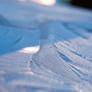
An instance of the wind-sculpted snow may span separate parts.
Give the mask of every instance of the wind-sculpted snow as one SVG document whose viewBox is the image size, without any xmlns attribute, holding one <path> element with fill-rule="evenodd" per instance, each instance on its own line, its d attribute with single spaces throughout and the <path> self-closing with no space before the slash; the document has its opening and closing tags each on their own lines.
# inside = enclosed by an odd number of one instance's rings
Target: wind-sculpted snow
<svg viewBox="0 0 92 92">
<path fill-rule="evenodd" d="M 79 9 L 81 10 L 77 10 L 77 8 L 66 6 L 59 7 L 61 6 L 46 7 L 34 4 L 23 3 L 23 4 L 11 1 L 13 2 L 9 3 L 5 3 L 3 0 L 0 4 L 0 92 L 91 92 L 92 90 L 92 36 L 92 24 L 91 19 L 92 21 L 92 15 L 91 11 Z M 7 6 L 7 11 L 6 9 Z"/>
</svg>

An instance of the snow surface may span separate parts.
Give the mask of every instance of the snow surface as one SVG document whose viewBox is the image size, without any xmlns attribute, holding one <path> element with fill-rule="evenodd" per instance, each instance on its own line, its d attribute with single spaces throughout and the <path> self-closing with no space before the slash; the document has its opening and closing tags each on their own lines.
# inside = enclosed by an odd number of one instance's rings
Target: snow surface
<svg viewBox="0 0 92 92">
<path fill-rule="evenodd" d="M 92 92 L 92 11 L 82 9 L 69 6 L 53 6 L 49 7 L 41 6 L 31 2 L 22 3 L 17 1 L 11 0 L 0 0 L 0 92 Z"/>
</svg>

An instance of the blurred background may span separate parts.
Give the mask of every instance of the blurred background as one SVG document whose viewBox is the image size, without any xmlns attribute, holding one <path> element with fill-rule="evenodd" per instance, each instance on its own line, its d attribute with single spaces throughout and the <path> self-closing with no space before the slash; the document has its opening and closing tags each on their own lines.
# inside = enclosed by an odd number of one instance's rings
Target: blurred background
<svg viewBox="0 0 92 92">
<path fill-rule="evenodd" d="M 35 2 L 45 5 L 54 5 L 55 3 L 60 4 L 70 4 L 76 6 L 87 8 L 92 9 L 92 0 L 33 0 L 31 1 Z M 26 0 L 21 0 L 24 1 Z M 27 1 L 28 1 L 29 0 L 27 0 Z"/>
</svg>

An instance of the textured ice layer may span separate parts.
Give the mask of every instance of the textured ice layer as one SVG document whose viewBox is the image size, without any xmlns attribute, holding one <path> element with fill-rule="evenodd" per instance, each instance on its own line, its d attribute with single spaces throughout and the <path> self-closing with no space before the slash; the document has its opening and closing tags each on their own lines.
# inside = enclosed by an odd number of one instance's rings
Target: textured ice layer
<svg viewBox="0 0 92 92">
<path fill-rule="evenodd" d="M 73 7 L 65 6 L 58 6 L 46 7 L 38 5 L 31 3 L 19 3 L 14 1 L 10 2 L 10 1 L 1 0 L 0 3 L 0 92 L 91 92 L 92 90 L 92 41 L 92 15 L 91 11 L 74 8 Z"/>
</svg>

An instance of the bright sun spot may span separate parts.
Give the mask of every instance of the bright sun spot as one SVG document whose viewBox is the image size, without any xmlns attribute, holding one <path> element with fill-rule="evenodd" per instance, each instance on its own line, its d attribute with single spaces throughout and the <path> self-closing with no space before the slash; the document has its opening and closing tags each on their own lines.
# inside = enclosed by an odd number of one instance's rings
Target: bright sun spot
<svg viewBox="0 0 92 92">
<path fill-rule="evenodd" d="M 50 6 L 55 4 L 56 2 L 56 0 L 33 0 L 33 1 L 38 3 L 44 5 Z"/>
<path fill-rule="evenodd" d="M 28 47 L 24 48 L 18 52 L 22 53 L 26 53 L 31 54 L 37 53 L 40 49 L 40 46 L 36 46 L 34 47 Z"/>
</svg>

